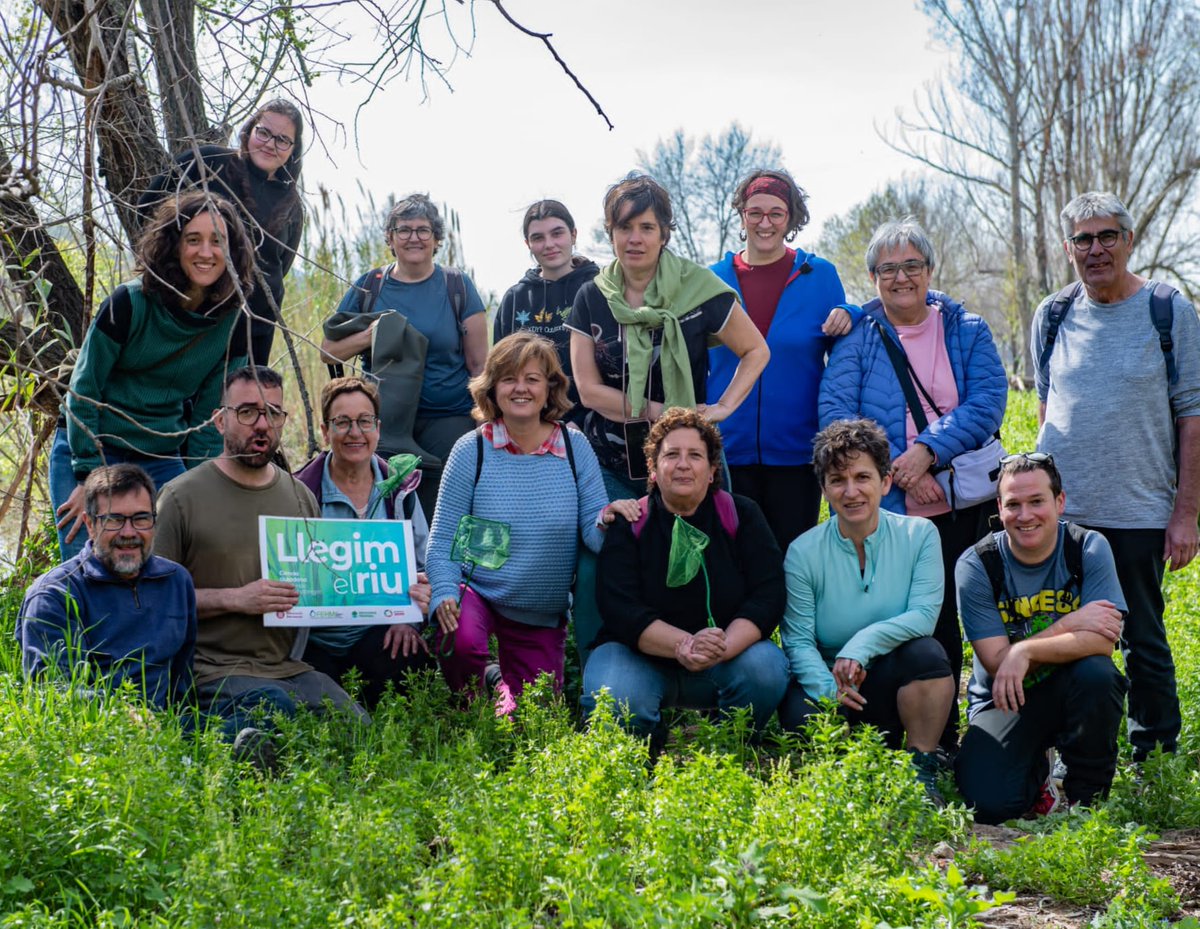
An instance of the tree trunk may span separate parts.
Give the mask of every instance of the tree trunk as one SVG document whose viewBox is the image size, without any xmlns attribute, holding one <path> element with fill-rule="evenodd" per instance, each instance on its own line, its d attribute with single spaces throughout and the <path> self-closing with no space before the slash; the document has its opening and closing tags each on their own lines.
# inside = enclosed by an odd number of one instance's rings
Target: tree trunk
<svg viewBox="0 0 1200 929">
<path fill-rule="evenodd" d="M 133 11 L 129 0 L 37 0 L 38 5 L 45 11 L 62 37 L 84 89 L 101 93 L 96 122 L 100 169 L 121 225 L 130 241 L 135 239 L 140 225 L 135 206 L 148 179 L 166 168 L 167 155 L 158 139 L 154 110 L 146 87 L 140 76 L 131 69 L 126 44 Z"/>
</svg>

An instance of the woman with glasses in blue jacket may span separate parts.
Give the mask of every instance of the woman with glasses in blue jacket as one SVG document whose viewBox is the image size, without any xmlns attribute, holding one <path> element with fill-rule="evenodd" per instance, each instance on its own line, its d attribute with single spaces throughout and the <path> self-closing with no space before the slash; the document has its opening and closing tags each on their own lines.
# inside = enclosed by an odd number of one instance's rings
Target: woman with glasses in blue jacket
<svg viewBox="0 0 1200 929">
<path fill-rule="evenodd" d="M 1007 404 L 1007 378 L 987 323 L 944 294 L 930 288 L 935 259 L 931 241 L 916 221 L 911 217 L 879 226 L 868 245 L 866 264 L 879 296 L 863 306 L 865 317 L 833 349 L 820 392 L 821 427 L 838 420 L 868 418 L 883 426 L 892 449 L 891 489 L 882 500 L 882 507 L 896 513 L 927 517 L 939 531 L 946 591 L 953 591 L 954 568 L 959 555 L 987 532 L 989 516 L 997 511 L 995 499 L 956 508 L 933 475 L 958 456 L 984 447 L 1000 427 Z M 954 595 L 946 595 L 933 634 L 950 658 L 957 695 L 964 652 Z M 900 347 L 913 394 L 921 405 L 925 427 L 917 426 L 888 348 Z M 953 710 L 940 744 L 951 752 L 957 747 L 957 712 Z"/>
</svg>

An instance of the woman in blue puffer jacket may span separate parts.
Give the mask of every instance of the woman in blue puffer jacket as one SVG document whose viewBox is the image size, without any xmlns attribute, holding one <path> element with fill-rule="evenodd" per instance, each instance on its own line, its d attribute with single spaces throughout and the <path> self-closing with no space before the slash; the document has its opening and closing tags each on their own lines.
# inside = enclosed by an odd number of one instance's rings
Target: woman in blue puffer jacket
<svg viewBox="0 0 1200 929">
<path fill-rule="evenodd" d="M 955 510 L 932 474 L 959 455 L 983 447 L 1000 428 L 1007 402 L 1007 378 L 987 323 L 944 294 L 928 289 L 935 262 L 931 242 L 912 217 L 877 228 L 868 246 L 866 264 L 879 296 L 863 306 L 865 316 L 832 350 L 818 397 L 821 428 L 837 420 L 865 417 L 878 421 L 888 435 L 893 457 L 892 486 L 881 505 L 887 510 L 930 518 L 940 533 L 947 591 L 934 636 L 946 650 L 959 685 L 963 652 L 955 602 L 953 572 L 958 556 L 988 531 L 988 518 L 997 512 L 995 500 Z M 900 344 L 919 385 L 916 391 L 928 425 L 918 432 L 884 339 Z M 954 708 L 941 743 L 949 751 L 957 746 L 957 712 Z"/>
</svg>

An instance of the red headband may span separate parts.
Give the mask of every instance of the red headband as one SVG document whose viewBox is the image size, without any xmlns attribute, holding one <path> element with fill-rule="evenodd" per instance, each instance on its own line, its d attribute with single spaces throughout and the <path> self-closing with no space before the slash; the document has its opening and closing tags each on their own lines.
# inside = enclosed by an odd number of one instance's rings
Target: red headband
<svg viewBox="0 0 1200 929">
<path fill-rule="evenodd" d="M 790 204 L 790 192 L 788 184 L 781 179 L 770 176 L 759 176 L 748 185 L 744 193 L 745 200 L 756 194 L 766 194 L 774 196 L 780 199 L 786 204 Z"/>
</svg>

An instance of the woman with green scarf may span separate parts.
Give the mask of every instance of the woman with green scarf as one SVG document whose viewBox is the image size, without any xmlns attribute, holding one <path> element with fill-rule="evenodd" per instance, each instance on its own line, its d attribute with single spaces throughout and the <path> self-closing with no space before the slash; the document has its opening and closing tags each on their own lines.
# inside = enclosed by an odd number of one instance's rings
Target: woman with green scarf
<svg viewBox="0 0 1200 929">
<path fill-rule="evenodd" d="M 651 424 L 670 406 L 694 408 L 716 424 L 730 415 L 743 401 L 769 360 L 769 348 L 730 288 L 706 268 L 679 257 L 666 248 L 674 222 L 668 192 L 647 175 L 631 175 L 608 190 L 604 201 L 605 227 L 617 258 L 579 291 L 565 325 L 571 330 L 571 362 L 582 405 L 588 409 L 583 428 L 600 462 L 610 500 L 643 493 L 646 486 L 645 460 L 640 450 Z M 725 392 L 715 403 L 705 405 L 708 347 L 719 342 L 738 356 L 739 364 Z"/>
</svg>

